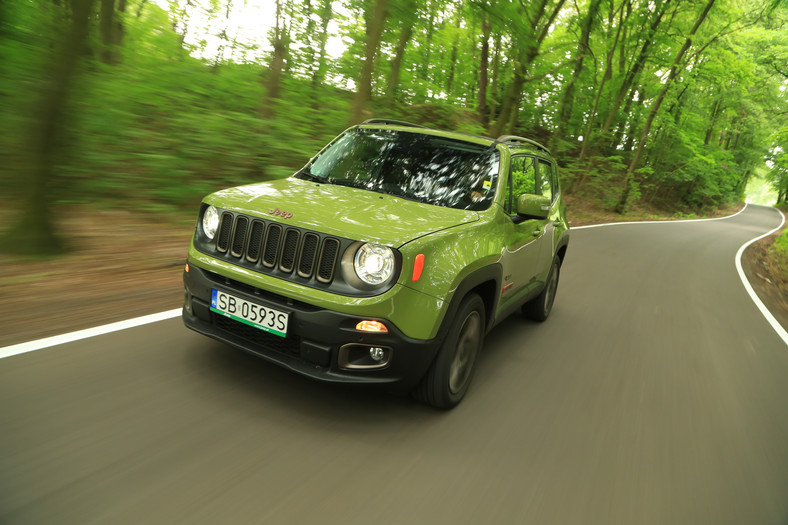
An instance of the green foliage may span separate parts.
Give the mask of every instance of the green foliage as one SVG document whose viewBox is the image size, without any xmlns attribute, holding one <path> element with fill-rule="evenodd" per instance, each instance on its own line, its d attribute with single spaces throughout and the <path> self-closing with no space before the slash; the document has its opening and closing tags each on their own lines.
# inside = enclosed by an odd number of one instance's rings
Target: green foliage
<svg viewBox="0 0 788 525">
<path fill-rule="evenodd" d="M 769 258 L 773 261 L 784 280 L 788 281 L 788 229 L 784 229 L 769 249 Z"/>
<path fill-rule="evenodd" d="M 279 0 L 283 38 L 287 45 L 279 98 L 265 108 L 271 56 L 264 32 L 249 41 L 227 29 L 225 1 L 188 2 L 173 0 L 167 12 L 151 1 L 129 0 L 121 17 L 123 32 L 119 63 L 108 67 L 98 59 L 102 41 L 95 26 L 62 121 L 62 139 L 57 145 L 57 177 L 53 190 L 62 203 L 109 199 L 123 206 L 190 206 L 216 188 L 290 175 L 345 127 L 366 46 L 365 0 Z M 565 2 L 541 43 L 539 31 L 548 21 L 537 16 L 535 3 L 476 0 L 390 0 L 388 17 L 376 58 L 368 116 L 383 116 L 480 135 L 489 135 L 477 111 L 483 26 L 489 23 L 486 118 L 495 121 L 510 95 L 515 109 L 506 128 L 548 144 L 561 164 L 565 189 L 614 206 L 649 111 L 672 61 L 697 16 L 698 7 L 686 2 L 604 1 L 592 25 L 588 48 L 579 50 L 577 44 L 591 1 Z M 788 193 L 788 105 L 784 83 L 788 68 L 788 42 L 784 30 L 788 7 L 775 2 L 769 16 L 756 19 L 767 1 L 718 0 L 687 54 L 646 139 L 644 156 L 633 171 L 631 199 L 651 204 L 696 210 L 724 205 L 742 197 L 751 174 L 764 170 L 783 201 Z M 32 141 L 34 93 L 68 13 L 55 2 L 35 3 L 15 0 L 4 2 L 0 30 L 0 149 L 8 153 L 0 168 L 5 194 L 14 198 L 16 170 Z M 341 36 L 346 48 L 336 60 L 321 56 L 320 47 L 331 36 Z M 565 123 L 558 112 L 568 81 L 574 81 L 574 103 Z M 395 96 L 388 92 L 399 45 L 403 54 Z M 650 39 L 649 32 L 660 6 L 666 8 Z M 517 73 L 523 77 L 521 93 L 510 90 Z M 213 36 L 199 33 L 201 17 Z M 552 0 L 545 4 L 545 14 L 560 4 Z M 220 32 L 223 51 L 212 49 Z M 527 51 L 538 49 L 531 62 Z M 613 105 L 622 90 L 621 106 Z"/>
</svg>

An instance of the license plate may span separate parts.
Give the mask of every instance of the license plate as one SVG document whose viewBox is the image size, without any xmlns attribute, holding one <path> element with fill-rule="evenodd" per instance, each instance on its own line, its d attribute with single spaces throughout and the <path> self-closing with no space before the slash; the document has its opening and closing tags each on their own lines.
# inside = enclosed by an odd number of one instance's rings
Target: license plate
<svg viewBox="0 0 788 525">
<path fill-rule="evenodd" d="M 252 326 L 281 337 L 286 337 L 289 314 L 245 300 L 213 288 L 211 299 L 211 311 L 245 324 Z"/>
</svg>

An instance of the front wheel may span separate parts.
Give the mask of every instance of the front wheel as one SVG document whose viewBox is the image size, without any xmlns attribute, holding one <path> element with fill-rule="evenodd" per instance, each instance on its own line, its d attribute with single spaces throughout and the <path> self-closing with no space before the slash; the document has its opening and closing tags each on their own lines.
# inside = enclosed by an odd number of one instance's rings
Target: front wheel
<svg viewBox="0 0 788 525">
<path fill-rule="evenodd" d="M 468 389 L 475 367 L 477 357 L 482 347 L 485 329 L 485 316 L 484 303 L 477 294 L 472 293 L 464 298 L 455 317 L 451 322 L 451 326 L 434 362 L 414 392 L 415 397 L 421 401 L 436 408 L 446 410 L 453 408 L 461 401 Z"/>
<path fill-rule="evenodd" d="M 545 321 L 550 315 L 553 305 L 558 285 L 560 273 L 560 260 L 556 257 L 553 261 L 545 286 L 540 295 L 530 301 L 523 306 L 523 313 L 532 319 L 541 322 Z"/>
</svg>

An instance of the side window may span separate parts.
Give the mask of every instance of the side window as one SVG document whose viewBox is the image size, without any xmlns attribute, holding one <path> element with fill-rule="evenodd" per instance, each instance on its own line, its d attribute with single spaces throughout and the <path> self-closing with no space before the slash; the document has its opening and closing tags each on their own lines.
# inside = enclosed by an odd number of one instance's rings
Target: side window
<svg viewBox="0 0 788 525">
<path fill-rule="evenodd" d="M 511 166 L 510 179 L 505 198 L 505 206 L 506 212 L 510 215 L 515 215 L 515 204 L 517 199 L 521 194 L 526 193 L 534 194 L 536 190 L 536 176 L 534 158 L 527 156 L 516 156 L 511 158 Z"/>
<path fill-rule="evenodd" d="M 552 200 L 554 192 L 553 183 L 553 168 L 551 163 L 545 160 L 539 159 L 538 162 L 539 171 L 536 183 L 538 189 L 537 194 L 545 196 Z"/>
</svg>

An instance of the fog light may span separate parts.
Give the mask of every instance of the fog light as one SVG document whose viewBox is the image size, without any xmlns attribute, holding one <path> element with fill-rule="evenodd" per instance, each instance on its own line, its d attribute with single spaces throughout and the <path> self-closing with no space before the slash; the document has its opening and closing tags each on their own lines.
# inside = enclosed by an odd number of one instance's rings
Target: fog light
<svg viewBox="0 0 788 525">
<path fill-rule="evenodd" d="M 357 343 L 350 343 L 340 347 L 337 359 L 338 366 L 343 369 L 354 370 L 367 370 L 382 369 L 388 366 L 392 358 L 393 348 L 384 346 L 372 346 L 367 344 Z"/>
</svg>

